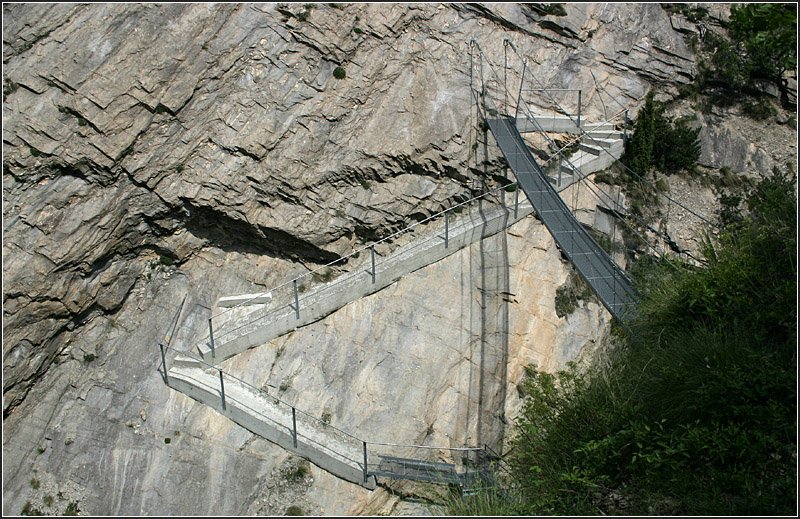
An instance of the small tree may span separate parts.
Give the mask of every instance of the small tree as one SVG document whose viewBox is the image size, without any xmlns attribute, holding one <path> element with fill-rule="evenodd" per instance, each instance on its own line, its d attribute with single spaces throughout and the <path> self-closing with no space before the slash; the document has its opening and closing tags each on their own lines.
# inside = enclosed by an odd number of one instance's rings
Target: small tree
<svg viewBox="0 0 800 519">
<path fill-rule="evenodd" d="M 780 83 L 784 71 L 794 69 L 797 63 L 797 4 L 758 3 L 738 6 L 732 5 L 729 31 L 734 40 L 742 46 L 746 54 L 746 60 L 751 78 L 763 78 Z"/>
</svg>

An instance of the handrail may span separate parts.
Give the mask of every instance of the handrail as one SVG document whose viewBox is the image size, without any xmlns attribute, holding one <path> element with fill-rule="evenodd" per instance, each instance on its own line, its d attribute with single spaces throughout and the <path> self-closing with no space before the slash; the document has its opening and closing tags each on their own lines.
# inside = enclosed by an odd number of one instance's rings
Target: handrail
<svg viewBox="0 0 800 519">
<path fill-rule="evenodd" d="M 207 362 L 201 358 L 196 356 L 191 351 L 181 351 L 173 347 L 164 345 L 161 343 L 158 344 L 168 350 L 184 356 L 205 366 L 205 369 L 212 369 L 227 376 L 236 381 L 246 388 L 254 391 L 293 409 L 312 419 L 326 429 L 332 429 L 360 443 L 366 443 L 372 445 L 413 448 L 419 448 L 435 450 L 466 451 L 479 451 L 484 449 L 478 447 L 446 447 L 419 445 L 412 445 L 398 444 L 383 442 L 373 442 L 364 440 L 356 436 L 326 422 L 305 411 L 304 411 L 261 388 L 254 386 L 238 377 L 225 370 Z M 168 371 L 164 365 L 165 373 Z"/>
<path fill-rule="evenodd" d="M 496 193 L 515 183 L 509 183 L 466 200 L 439 212 L 435 213 L 424 219 L 413 223 L 402 229 L 369 244 L 348 254 L 298 276 L 285 282 L 259 293 L 253 297 L 236 305 L 214 314 L 209 318 L 213 319 L 219 317 L 239 307 L 251 302 L 272 292 L 291 285 L 297 281 L 340 263 L 348 263 L 345 260 L 355 257 L 377 245 L 389 241 L 398 236 L 408 232 L 416 227 L 442 216 L 458 208 L 469 204 Z"/>
</svg>

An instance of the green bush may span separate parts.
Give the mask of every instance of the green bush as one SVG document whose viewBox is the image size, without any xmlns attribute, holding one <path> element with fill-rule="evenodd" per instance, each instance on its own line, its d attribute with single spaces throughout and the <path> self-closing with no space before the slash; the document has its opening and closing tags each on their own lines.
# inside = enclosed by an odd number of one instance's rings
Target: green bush
<svg viewBox="0 0 800 519">
<path fill-rule="evenodd" d="M 654 91 L 647 94 L 644 106 L 640 109 L 633 134 L 627 143 L 622 161 L 637 174 L 644 176 L 654 167 L 667 174 L 673 174 L 683 170 L 693 170 L 700 156 L 699 128 L 690 128 L 684 120 L 676 121 L 664 115 L 666 106 L 654 100 Z"/>
<path fill-rule="evenodd" d="M 705 53 L 698 61 L 698 72 L 695 91 L 708 93 L 708 102 L 700 107 L 707 112 L 711 106 L 731 106 L 748 97 L 761 97 L 763 88 L 759 83 L 765 80 L 771 82 L 786 94 L 786 86 L 783 81 L 783 72 L 796 68 L 797 59 L 796 24 L 797 4 L 761 4 L 732 5 L 730 21 L 727 25 L 727 36 L 710 31 L 706 33 L 701 50 Z M 748 101 L 753 109 L 753 102 Z"/>
<path fill-rule="evenodd" d="M 590 288 L 579 274 L 574 269 L 564 284 L 557 288 L 554 303 L 557 316 L 562 318 L 574 312 L 578 307 L 580 302 L 592 298 L 592 292 Z"/>
<path fill-rule="evenodd" d="M 742 110 L 745 115 L 755 120 L 765 120 L 777 114 L 777 111 L 770 101 L 765 97 L 761 97 L 756 100 L 746 100 L 742 102 Z"/>
<path fill-rule="evenodd" d="M 75 516 L 79 515 L 80 511 L 79 507 L 77 502 L 73 501 L 68 504 L 65 510 L 64 515 L 67 516 Z"/>
<path fill-rule="evenodd" d="M 42 511 L 32 506 L 29 500 L 24 505 L 20 515 L 29 516 L 41 516 L 43 515 Z"/>
<path fill-rule="evenodd" d="M 622 342 L 610 352 L 610 363 L 582 372 L 573 364 L 555 375 L 529 370 L 523 382 L 523 409 L 516 425 L 510 460 L 514 477 L 508 502 L 518 502 L 521 513 L 533 515 L 793 515 L 797 504 L 796 427 L 797 254 L 795 178 L 776 172 L 752 188 L 746 200 L 747 216 L 724 227 L 717 244 L 706 246 L 704 268 L 655 260 L 637 273 L 636 282 L 641 298 L 636 318 L 628 323 L 627 332 L 616 337 Z"/>
<path fill-rule="evenodd" d="M 344 68 L 340 66 L 338 66 L 333 70 L 333 74 L 334 78 L 339 79 L 344 79 L 346 76 L 346 72 Z"/>
<path fill-rule="evenodd" d="M 300 507 L 296 505 L 292 505 L 287 508 L 285 515 L 288 516 L 301 516 L 305 515 L 303 509 Z"/>
</svg>

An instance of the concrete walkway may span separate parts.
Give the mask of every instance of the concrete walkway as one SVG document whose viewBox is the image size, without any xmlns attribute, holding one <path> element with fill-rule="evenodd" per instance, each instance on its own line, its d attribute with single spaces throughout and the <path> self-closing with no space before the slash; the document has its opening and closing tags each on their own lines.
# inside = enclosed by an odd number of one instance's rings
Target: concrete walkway
<svg viewBox="0 0 800 519">
<path fill-rule="evenodd" d="M 375 476 L 365 478 L 363 442 L 334 428 L 298 410 L 293 411 L 291 406 L 228 375 L 224 375 L 223 385 L 220 381 L 219 372 L 212 368 L 206 369 L 184 365 L 174 365 L 168 372 L 168 385 L 177 390 L 210 407 L 250 431 L 312 462 L 316 465 L 347 481 L 372 489 L 376 486 Z"/>
<path fill-rule="evenodd" d="M 422 240 L 415 240 L 384 256 L 377 255 L 374 283 L 372 278 L 369 252 L 362 254 L 363 262 L 335 280 L 310 289 L 299 296 L 299 313 L 294 306 L 294 300 L 287 287 L 282 295 L 274 292 L 272 304 L 258 305 L 256 309 L 242 307 L 227 311 L 227 322 L 215 328 L 213 356 L 210 339 L 196 346 L 196 350 L 204 361 L 213 364 L 218 364 L 250 348 L 264 344 L 298 327 L 317 321 L 351 302 L 376 292 L 390 285 L 405 275 L 438 261 L 483 238 L 494 234 L 533 212 L 532 205 L 520 194 L 519 206 L 515 217 L 512 192 L 510 208 L 495 205 L 484 211 L 482 216 L 475 211 L 462 215 L 455 214 L 450 216 L 447 245 L 444 239 L 444 221 L 440 222 L 432 236 Z"/>
</svg>

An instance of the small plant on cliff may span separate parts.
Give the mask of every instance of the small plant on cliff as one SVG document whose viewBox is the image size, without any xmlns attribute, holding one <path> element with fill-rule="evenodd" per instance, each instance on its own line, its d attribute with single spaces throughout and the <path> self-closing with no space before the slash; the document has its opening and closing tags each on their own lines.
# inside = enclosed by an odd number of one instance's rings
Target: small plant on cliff
<svg viewBox="0 0 800 519">
<path fill-rule="evenodd" d="M 333 71 L 333 77 L 337 79 L 345 79 L 346 75 L 346 72 L 344 68 L 340 66 L 337 66 Z"/>
<path fill-rule="evenodd" d="M 332 414 L 328 411 L 324 411 L 321 416 L 321 422 L 325 424 L 326 425 L 330 425 L 332 417 Z"/>
<path fill-rule="evenodd" d="M 562 318 L 574 312 L 579 307 L 579 302 L 592 297 L 591 289 L 574 269 L 565 283 L 556 290 L 555 303 L 555 308 L 557 316 Z"/>
<path fill-rule="evenodd" d="M 34 507 L 30 502 L 31 501 L 26 501 L 25 505 L 24 505 L 20 515 L 29 516 L 41 516 L 43 515 L 42 511 Z"/>
<path fill-rule="evenodd" d="M 80 511 L 79 507 L 77 502 L 73 501 L 68 504 L 64 512 L 65 517 L 66 516 L 75 516 L 79 515 Z"/>
<path fill-rule="evenodd" d="M 301 516 L 305 515 L 303 509 L 300 507 L 296 505 L 292 505 L 287 508 L 285 515 L 288 516 Z"/>
</svg>

